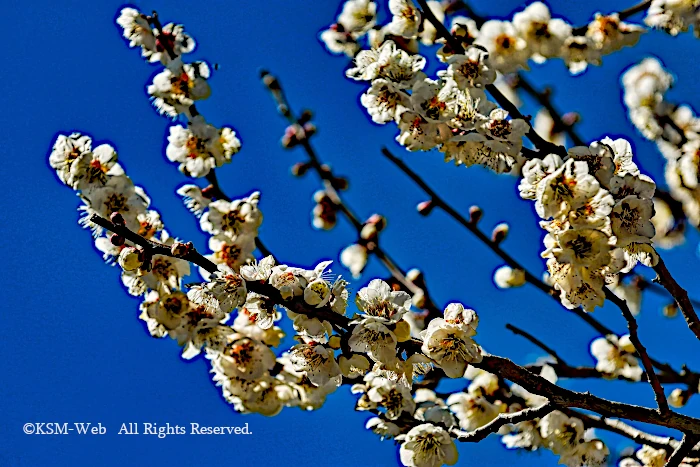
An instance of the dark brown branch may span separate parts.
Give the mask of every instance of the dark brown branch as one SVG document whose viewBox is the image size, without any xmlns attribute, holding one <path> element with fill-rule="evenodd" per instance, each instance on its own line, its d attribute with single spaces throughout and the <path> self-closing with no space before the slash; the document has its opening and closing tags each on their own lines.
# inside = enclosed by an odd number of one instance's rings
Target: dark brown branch
<svg viewBox="0 0 700 467">
<path fill-rule="evenodd" d="M 561 114 L 554 106 L 551 101 L 551 94 L 547 92 L 541 92 L 535 89 L 533 85 L 524 77 L 522 73 L 517 73 L 515 86 L 520 88 L 531 96 L 536 99 L 539 104 L 547 110 L 553 120 L 555 129 L 565 132 L 576 146 L 588 146 L 575 130 L 573 123 L 569 123 L 565 122 Z"/>
<path fill-rule="evenodd" d="M 685 434 L 682 440 L 678 446 L 673 452 L 671 456 L 665 465 L 665 467 L 678 467 L 682 463 L 686 456 L 692 451 L 694 446 L 697 442 L 699 438 L 691 434 Z"/>
<path fill-rule="evenodd" d="M 187 252 L 181 256 L 176 256 L 172 254 L 171 247 L 155 241 L 149 240 L 130 230 L 124 226 L 115 224 L 97 214 L 93 214 L 90 218 L 91 222 L 124 238 L 134 244 L 139 246 L 152 255 L 160 255 L 182 259 L 190 262 L 204 269 L 210 273 L 217 272 L 217 265 L 207 258 L 202 255 L 194 248 L 189 248 Z"/>
<path fill-rule="evenodd" d="M 647 445 L 659 449 L 663 449 L 669 452 L 677 448 L 680 443 L 679 441 L 670 437 L 662 437 L 647 433 L 640 430 L 619 420 L 584 413 L 563 407 L 562 411 L 571 417 L 576 417 L 582 420 L 586 428 L 597 428 L 612 432 L 628 438 L 637 443 Z"/>
<path fill-rule="evenodd" d="M 700 340 L 700 321 L 688 296 L 687 291 L 678 284 L 668 270 L 663 260 L 660 257 L 658 262 L 654 269 L 658 276 L 658 281 L 670 294 L 675 300 L 684 316 L 689 329 L 693 332 L 696 337 Z"/>
<path fill-rule="evenodd" d="M 491 355 L 484 355 L 482 362 L 472 364 L 474 366 L 495 374 L 520 385 L 530 392 L 546 397 L 558 407 L 568 407 L 579 408 L 592 411 L 605 416 L 654 424 L 700 435 L 700 420 L 671 411 L 663 414 L 656 410 L 634 405 L 621 403 L 600 398 L 589 393 L 583 393 L 569 390 L 558 386 L 514 363 L 508 359 Z"/>
<path fill-rule="evenodd" d="M 548 402 L 538 407 L 525 409 L 518 412 L 498 415 L 495 419 L 485 425 L 470 432 L 466 432 L 455 429 L 451 430 L 451 434 L 455 435 L 456 439 L 462 442 L 478 442 L 484 439 L 490 434 L 496 433 L 502 427 L 508 424 L 512 424 L 543 417 L 557 408 L 552 403 Z"/>
<path fill-rule="evenodd" d="M 650 384 L 654 392 L 656 401 L 662 415 L 669 412 L 668 404 L 663 389 L 655 372 L 652 362 L 649 357 L 646 349 L 641 342 L 638 335 L 638 325 L 626 302 L 618 297 L 607 288 L 605 289 L 606 299 L 616 304 L 621 311 L 625 319 L 626 319 L 631 341 L 634 346 L 636 351 L 640 358 Z"/>
</svg>

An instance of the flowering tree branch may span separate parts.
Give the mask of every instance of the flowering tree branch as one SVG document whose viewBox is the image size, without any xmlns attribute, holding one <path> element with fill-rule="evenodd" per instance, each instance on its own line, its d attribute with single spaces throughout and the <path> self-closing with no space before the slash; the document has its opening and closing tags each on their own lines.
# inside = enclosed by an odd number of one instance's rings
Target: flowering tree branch
<svg viewBox="0 0 700 467">
<path fill-rule="evenodd" d="M 461 430 L 451 430 L 457 439 L 462 442 L 478 442 L 484 439 L 490 434 L 496 433 L 502 427 L 508 424 L 513 424 L 534 419 L 543 417 L 557 408 L 550 402 L 546 402 L 538 407 L 533 407 L 522 410 L 518 412 L 498 415 L 495 419 L 485 425 L 470 432 L 465 432 Z"/>
</svg>

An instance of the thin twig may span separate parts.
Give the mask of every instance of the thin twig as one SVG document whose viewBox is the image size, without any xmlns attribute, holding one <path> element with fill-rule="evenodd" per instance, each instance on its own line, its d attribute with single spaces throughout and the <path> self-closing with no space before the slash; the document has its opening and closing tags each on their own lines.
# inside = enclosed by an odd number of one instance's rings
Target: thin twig
<svg viewBox="0 0 700 467">
<path fill-rule="evenodd" d="M 680 286 L 673 277 L 667 268 L 663 260 L 659 256 L 659 260 L 654 269 L 658 276 L 658 281 L 670 294 L 675 300 L 684 316 L 689 329 L 693 332 L 696 337 L 700 340 L 700 319 L 696 313 L 685 289 Z"/>
<path fill-rule="evenodd" d="M 634 346 L 637 353 L 640 357 L 643 366 L 646 372 L 648 380 L 654 392 L 657 404 L 662 415 L 669 412 L 669 407 L 662 387 L 656 374 L 655 374 L 653 365 L 649 357 L 646 349 L 641 342 L 638 335 L 638 325 L 626 302 L 618 297 L 608 289 L 605 289 L 606 299 L 616 304 L 621 311 L 625 319 L 626 319 L 631 341 Z"/>
</svg>

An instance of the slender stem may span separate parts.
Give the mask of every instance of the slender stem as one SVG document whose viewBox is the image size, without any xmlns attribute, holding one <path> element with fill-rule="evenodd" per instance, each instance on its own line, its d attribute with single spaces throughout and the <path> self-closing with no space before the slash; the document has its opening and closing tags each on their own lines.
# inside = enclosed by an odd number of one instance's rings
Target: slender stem
<svg viewBox="0 0 700 467">
<path fill-rule="evenodd" d="M 637 443 L 647 445 L 659 449 L 663 449 L 670 452 L 679 446 L 680 442 L 670 437 L 662 437 L 647 433 L 640 430 L 619 420 L 590 414 L 587 414 L 563 407 L 562 411 L 571 417 L 576 417 L 582 420 L 587 428 L 597 428 L 612 432 L 628 438 Z"/>
<path fill-rule="evenodd" d="M 359 235 L 364 224 L 343 199 L 334 185 L 335 176 L 329 168 L 323 165 L 318 155 L 311 144 L 308 137 L 304 137 L 301 144 L 309 159 L 310 166 L 324 183 L 327 194 L 334 202 L 338 208 L 353 226 Z M 426 299 L 424 309 L 428 311 L 427 320 L 442 315 L 441 311 L 432 301 L 427 291 L 407 280 L 405 271 L 391 258 L 387 252 L 376 243 L 372 243 L 370 250 L 382 263 L 394 278 L 404 289 L 412 294 L 423 293 Z M 292 110 L 278 79 L 266 72 L 262 72 L 263 80 L 276 102 L 280 113 L 293 125 L 303 126 Z"/>
<path fill-rule="evenodd" d="M 693 332 L 696 337 L 700 340 L 700 319 L 694 309 L 693 305 L 688 296 L 687 291 L 678 284 L 667 268 L 663 260 L 659 256 L 659 260 L 654 269 L 658 276 L 659 283 L 669 292 L 676 302 L 684 316 L 689 329 Z"/>
<path fill-rule="evenodd" d="M 654 371 L 653 365 L 649 357 L 646 349 L 641 342 L 638 335 L 638 325 L 626 302 L 618 297 L 607 288 L 605 289 L 606 299 L 616 304 L 620 309 L 625 319 L 626 319 L 631 341 L 634 346 L 637 353 L 639 355 L 651 386 L 654 392 L 656 401 L 661 414 L 665 414 L 669 412 L 669 407 L 662 387 L 657 376 Z"/>
<path fill-rule="evenodd" d="M 563 130 L 569 137 L 575 146 L 585 146 L 587 145 L 574 129 L 574 125 L 564 121 L 562 116 L 552 104 L 550 95 L 549 93 L 537 91 L 531 83 L 526 79 L 522 73 L 518 73 L 517 76 L 516 86 L 522 89 L 537 100 L 539 104 L 543 106 L 548 112 L 554 122 L 555 128 Z"/>
</svg>

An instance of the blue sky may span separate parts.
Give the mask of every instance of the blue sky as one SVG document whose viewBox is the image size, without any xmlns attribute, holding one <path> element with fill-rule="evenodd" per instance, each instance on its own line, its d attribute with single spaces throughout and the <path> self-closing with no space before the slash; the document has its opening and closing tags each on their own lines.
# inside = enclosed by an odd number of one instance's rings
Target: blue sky
<svg viewBox="0 0 700 467">
<path fill-rule="evenodd" d="M 0 465 L 146 465 L 231 463 L 235 465 L 397 465 L 397 448 L 364 430 L 365 414 L 352 411 L 355 399 L 345 386 L 331 396 L 323 409 L 310 413 L 288 408 L 275 418 L 236 415 L 211 382 L 205 360 L 182 361 L 174 341 L 151 339 L 138 319 L 138 301 L 122 291 L 117 270 L 106 267 L 92 247 L 89 234 L 77 227 L 78 202 L 71 190 L 59 184 L 46 161 L 55 133 L 79 130 L 116 147 L 123 165 L 136 184 L 144 186 L 171 233 L 204 248 L 206 239 L 173 191 L 186 180 L 163 156 L 168 123 L 152 109 L 143 91 L 159 67 L 148 65 L 122 41 L 114 20 L 122 3 L 106 1 L 12 2 L 4 7 L 3 27 L 11 42 L 7 47 L 1 138 L 7 194 L 1 225 L 6 293 L 0 336 L 4 381 L 0 388 L 1 435 Z M 506 221 L 512 226 L 505 248 L 538 274 L 544 267 L 539 255 L 542 235 L 530 203 L 518 199 L 515 178 L 445 165 L 439 153 L 407 153 L 394 143 L 395 127 L 372 125 L 357 101 L 363 87 L 344 78 L 345 58 L 329 56 L 316 39 L 317 32 L 334 20 L 339 5 L 335 1 L 195 2 L 156 0 L 136 5 L 144 11 L 158 10 L 164 22 L 182 22 L 199 45 L 192 57 L 221 65 L 211 78 L 212 98 L 198 106 L 211 123 L 232 125 L 242 138 L 243 150 L 218 175 L 223 186 L 232 197 L 262 190 L 262 240 L 284 261 L 310 267 L 322 259 L 337 259 L 339 250 L 355 239 L 351 227 L 342 221 L 331 234 L 310 229 L 311 196 L 319 186 L 315 178 L 292 179 L 288 168 L 304 156 L 278 146 L 285 125 L 258 79 L 258 70 L 266 67 L 280 78 L 294 107 L 313 109 L 319 131 L 313 142 L 321 157 L 352 182 L 345 198 L 362 217 L 379 211 L 389 219 L 381 243 L 403 267 L 424 269 L 433 296 L 440 306 L 456 299 L 476 309 L 481 317 L 478 340 L 487 350 L 525 364 L 542 355 L 538 349 L 503 329 L 510 322 L 541 336 L 567 360 L 584 366 L 594 363 L 587 350 L 595 334 L 560 307 L 530 287 L 501 292 L 492 285 L 491 274 L 502 263 L 439 211 L 424 219 L 413 211 L 423 194 L 378 153 L 387 144 L 460 210 L 476 203 L 484 209 L 484 228 Z M 631 139 L 642 170 L 661 180 L 662 159 L 653 145 L 639 137 L 626 118 L 618 84 L 621 71 L 650 54 L 659 56 L 678 79 L 669 97 L 698 107 L 700 90 L 695 84 L 697 41 L 690 33 L 674 38 L 655 32 L 643 36 L 639 46 L 604 58 L 604 64 L 572 79 L 560 60 L 534 67 L 528 74 L 538 87 L 554 85 L 556 107 L 583 114 L 579 130 L 586 140 L 621 134 Z M 696 342 L 683 321 L 660 318 L 659 309 L 667 301 L 649 295 L 639 320 L 642 340 L 655 358 L 700 369 Z M 250 424 L 252 437 L 181 436 L 165 438 L 116 436 L 122 422 L 224 425 Z M 507 451 L 493 437 L 477 445 L 459 446 L 464 465 L 556 465 L 556 459 L 547 453 L 521 456 Z M 21 425 L 31 421 L 103 422 L 109 433 L 103 437 L 25 436 Z M 691 232 L 686 246 L 663 254 L 669 268 L 695 296 L 700 296 L 696 231 Z M 616 382 L 570 381 L 565 386 L 632 403 L 653 405 L 650 387 Z M 626 8 L 631 2 L 594 0 L 586 2 L 557 2 L 553 11 L 579 25 L 597 12 Z M 473 2 L 482 14 L 508 17 L 521 1 Z M 595 311 L 600 320 L 622 333 L 625 323 L 614 306 Z M 603 435 L 613 454 L 631 444 L 622 438 Z M 355 290 L 384 271 L 373 260 Z M 700 403 L 694 398 L 683 412 L 700 416 Z"/>
</svg>

